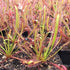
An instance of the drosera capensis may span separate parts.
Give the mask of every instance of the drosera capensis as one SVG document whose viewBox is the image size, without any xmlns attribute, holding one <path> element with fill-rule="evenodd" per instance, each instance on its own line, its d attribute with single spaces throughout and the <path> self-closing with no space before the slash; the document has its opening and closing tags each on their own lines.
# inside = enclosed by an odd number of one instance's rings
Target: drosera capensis
<svg viewBox="0 0 70 70">
<path fill-rule="evenodd" d="M 60 65 L 60 66 L 51 62 L 48 62 L 52 57 L 58 53 L 58 51 L 59 51 L 66 45 L 70 43 L 68 41 L 58 49 L 57 50 L 57 51 L 54 50 L 60 42 L 60 41 L 64 34 L 64 36 L 67 36 L 67 34 L 69 39 L 69 31 L 70 31 L 68 26 L 69 20 L 69 15 L 68 17 L 69 13 L 68 6 L 65 7 L 65 10 L 63 9 L 64 7 L 63 5 L 67 3 L 69 4 L 69 0 L 66 1 L 62 0 L 61 1 L 57 0 L 58 1 L 53 0 L 49 1 L 51 0 L 42 0 L 36 1 L 38 0 L 30 1 L 32 0 L 23 1 L 17 0 L 19 1 L 15 0 L 16 1 L 12 0 L 12 3 L 10 4 L 9 0 L 5 1 L 3 2 L 2 0 L 3 4 L 5 2 L 5 5 L 7 2 L 6 9 L 7 9 L 6 12 L 5 9 L 4 7 L 2 11 L 4 11 L 3 13 L 3 17 L 5 14 L 5 18 L 3 18 L 1 15 L 2 19 L 5 19 L 5 20 L 8 25 L 9 33 L 8 31 L 7 37 L 5 40 L 3 37 L 3 40 L 4 48 L 1 44 L 0 47 L 0 52 L 2 53 L 9 58 L 17 59 L 21 61 L 23 64 L 27 64 L 30 67 L 36 65 L 36 66 L 40 64 L 40 63 L 44 63 L 47 62 L 47 63 L 56 67 L 60 70 L 66 70 L 66 68 L 65 67 Z M 26 53 L 29 58 L 30 59 L 23 59 L 16 57 L 15 58 L 15 54 L 17 54 L 21 52 Z M 66 35 L 64 33 L 66 32 L 62 32 L 62 29 L 66 30 L 65 29 L 66 27 L 67 33 Z M 28 36 L 23 36 L 26 31 L 28 32 L 27 35 Z M 18 48 L 16 52 L 12 51 L 14 50 L 17 45 L 17 49 Z M 62 24 L 63 21 L 64 27 L 61 26 Z M 49 32 L 51 35 L 48 37 Z M 58 35 L 59 32 L 62 35 Z M 64 17 L 65 15 L 66 19 L 62 17 Z M 12 21 L 13 22 L 8 22 L 8 21 Z M 13 14 L 12 12 L 14 12 L 14 16 Z M 9 8 L 10 10 L 10 11 L 8 10 Z M 21 50 L 19 51 L 18 49 L 19 49 Z M 54 53 L 52 52 L 55 51 Z M 12 13 L 12 17 L 11 15 Z M 12 28 L 11 26 L 12 24 Z M 60 30 L 59 28 L 60 26 Z M 46 41 L 46 45 L 45 43 Z"/>
<path fill-rule="evenodd" d="M 34 38 L 32 46 L 31 43 L 27 42 L 29 41 L 24 41 L 26 42 L 22 44 L 25 45 L 23 46 L 25 50 L 27 51 L 25 52 L 29 54 L 27 55 L 32 59 L 27 60 L 16 58 L 17 59 L 24 62 L 22 63 L 24 64 L 28 64 L 29 67 L 30 65 L 32 65 L 30 66 L 35 65 L 41 62 L 44 62 L 48 59 L 51 52 L 54 47 L 53 47 L 56 40 L 58 31 L 59 19 L 60 15 L 58 13 L 57 15 L 55 23 L 56 23 L 55 27 L 53 31 L 54 31 L 51 37 L 50 36 L 50 41 L 48 45 L 48 48 L 45 48 L 45 46 L 43 44 L 44 39 L 45 35 L 44 31 L 45 25 L 45 6 L 44 9 L 44 15 L 43 20 L 44 20 L 42 24 L 41 22 L 40 31 L 40 35 L 38 39 L 37 38 L 38 33 L 37 30 L 37 26 L 35 29 L 34 34 Z M 22 45 L 21 46 L 18 42 L 18 44 L 20 47 L 18 48 L 24 52 L 23 47 L 22 49 Z M 32 54 L 31 56 L 30 50 L 31 52 L 31 47 L 36 53 L 32 52 Z M 20 35 L 18 36 L 22 38 L 22 36 L 18 33 L 16 34 Z M 55 65 L 57 68 L 62 69 L 60 68 Z M 57 50 L 55 54 L 58 52 Z M 28 46 L 26 45 L 27 43 L 28 45 Z M 54 55 L 53 53 L 52 57 Z M 29 35 L 28 38 L 30 37 Z M 25 47 L 27 46 L 27 48 Z M 44 53 L 43 51 L 44 49 Z M 15 58 L 14 56 L 13 58 Z M 35 25 L 34 26 L 35 28 Z M 33 54 L 34 53 L 34 56 Z M 50 58 L 51 60 L 51 57 Z M 34 59 L 35 59 L 35 60 L 34 61 Z M 52 63 L 51 62 L 51 64 L 52 64 Z M 29 44 L 30 44 L 30 45 L 29 45 Z"/>
</svg>

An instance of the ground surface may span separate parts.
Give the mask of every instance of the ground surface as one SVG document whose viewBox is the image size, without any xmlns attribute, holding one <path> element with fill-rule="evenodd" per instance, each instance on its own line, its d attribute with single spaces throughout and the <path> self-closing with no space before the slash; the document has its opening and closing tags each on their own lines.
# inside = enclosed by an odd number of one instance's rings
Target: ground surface
<svg viewBox="0 0 70 70">
<path fill-rule="evenodd" d="M 38 67 L 35 67 L 27 68 L 26 65 L 24 65 L 19 61 L 15 59 L 8 59 L 8 60 L 0 64 L 0 70 L 38 70 Z M 42 64 L 41 66 L 40 64 L 40 69 L 43 70 L 58 70 L 58 69 L 52 66 L 46 64 Z M 57 55 L 51 60 L 49 61 L 51 61 L 58 64 L 62 64 L 62 63 L 58 55 Z M 5 59 L 5 56 L 0 53 L 0 61 Z M 24 57 L 23 53 L 21 53 L 16 56 L 20 56 L 22 59 Z M 26 55 L 25 56 L 26 58 Z"/>
</svg>

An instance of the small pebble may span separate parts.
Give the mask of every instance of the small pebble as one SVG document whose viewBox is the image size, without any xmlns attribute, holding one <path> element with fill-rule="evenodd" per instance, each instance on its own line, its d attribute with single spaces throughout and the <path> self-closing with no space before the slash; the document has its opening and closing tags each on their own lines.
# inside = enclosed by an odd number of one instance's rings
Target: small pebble
<svg viewBox="0 0 70 70">
<path fill-rule="evenodd" d="M 15 69 L 13 70 L 18 70 L 16 69 Z"/>
<path fill-rule="evenodd" d="M 9 62 L 12 62 L 13 60 L 14 59 L 10 59 Z"/>
<path fill-rule="evenodd" d="M 9 65 L 10 64 L 6 64 L 5 67 L 8 67 Z"/>
<path fill-rule="evenodd" d="M 0 55 L 2 55 L 1 52 Z"/>
<path fill-rule="evenodd" d="M 5 59 L 6 57 L 7 56 L 3 56 L 2 59 Z"/>
</svg>

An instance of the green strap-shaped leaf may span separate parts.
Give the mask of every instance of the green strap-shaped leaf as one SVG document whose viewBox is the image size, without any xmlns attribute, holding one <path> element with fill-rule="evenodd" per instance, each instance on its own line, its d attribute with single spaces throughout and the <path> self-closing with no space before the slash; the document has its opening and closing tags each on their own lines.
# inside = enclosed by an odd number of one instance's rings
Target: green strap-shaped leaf
<svg viewBox="0 0 70 70">
<path fill-rule="evenodd" d="M 15 5 L 16 15 L 16 28 L 19 28 L 19 15 L 17 7 Z"/>
<path fill-rule="evenodd" d="M 58 30 L 59 20 L 59 14 L 58 14 L 56 19 L 55 30 L 53 38 L 52 46 L 50 47 L 53 47 L 55 42 Z"/>
<path fill-rule="evenodd" d="M 58 13 L 56 20 L 55 28 L 54 32 L 55 30 L 53 38 L 53 40 L 50 48 L 49 46 L 44 54 L 44 58 L 46 59 L 49 55 L 54 45 L 56 38 L 58 30 L 59 20 L 59 15 Z M 49 45 L 51 42 L 50 40 Z"/>
<path fill-rule="evenodd" d="M 5 52 L 7 51 L 2 47 L 4 46 L 0 46 L 1 49 Z"/>
</svg>

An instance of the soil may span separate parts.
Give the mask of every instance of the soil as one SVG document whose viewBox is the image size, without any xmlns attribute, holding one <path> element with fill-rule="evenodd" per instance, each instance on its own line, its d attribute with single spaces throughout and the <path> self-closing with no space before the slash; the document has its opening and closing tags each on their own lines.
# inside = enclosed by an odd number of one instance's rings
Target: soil
<svg viewBox="0 0 70 70">
<path fill-rule="evenodd" d="M 0 64 L 0 70 L 40 70 L 38 69 L 43 70 L 58 70 L 58 69 L 54 67 L 47 64 L 48 63 L 42 64 L 40 64 L 38 68 L 37 66 L 35 67 L 28 68 L 27 65 L 23 65 L 19 60 L 15 59 L 13 59 L 9 58 L 8 60 Z M 62 62 L 58 54 L 54 56 L 52 60 L 49 61 L 56 63 L 57 64 L 62 64 Z M 27 57 L 27 55 L 23 53 L 20 53 L 16 56 L 22 58 Z M 4 60 L 6 57 L 0 53 L 0 61 Z"/>
</svg>

